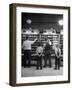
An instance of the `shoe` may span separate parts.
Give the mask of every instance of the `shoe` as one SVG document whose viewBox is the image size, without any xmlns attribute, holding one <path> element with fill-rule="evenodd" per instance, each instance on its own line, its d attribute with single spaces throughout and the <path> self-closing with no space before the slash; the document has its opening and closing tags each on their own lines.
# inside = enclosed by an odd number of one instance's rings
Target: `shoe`
<svg viewBox="0 0 72 90">
<path fill-rule="evenodd" d="M 39 69 L 42 70 L 42 68 Z"/>
<path fill-rule="evenodd" d="M 44 67 L 46 67 L 45 65 Z"/>
<path fill-rule="evenodd" d="M 52 66 L 49 66 L 50 69 Z"/>
<path fill-rule="evenodd" d="M 26 68 L 26 66 L 22 66 L 25 68 Z"/>
<path fill-rule="evenodd" d="M 53 68 L 56 70 L 57 70 L 57 68 Z"/>
<path fill-rule="evenodd" d="M 57 69 L 60 70 L 60 68 Z"/>
<path fill-rule="evenodd" d="M 28 69 L 29 68 L 32 66 L 28 65 Z"/>
<path fill-rule="evenodd" d="M 39 68 L 36 68 L 36 70 L 39 70 Z"/>
</svg>

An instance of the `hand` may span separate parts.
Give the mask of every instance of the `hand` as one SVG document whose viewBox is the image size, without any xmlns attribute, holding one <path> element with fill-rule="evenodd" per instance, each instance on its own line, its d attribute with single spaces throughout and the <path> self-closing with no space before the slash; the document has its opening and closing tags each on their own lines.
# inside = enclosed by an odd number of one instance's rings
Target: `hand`
<svg viewBox="0 0 72 90">
<path fill-rule="evenodd" d="M 57 58 L 59 58 L 61 57 L 57 55 Z"/>
</svg>

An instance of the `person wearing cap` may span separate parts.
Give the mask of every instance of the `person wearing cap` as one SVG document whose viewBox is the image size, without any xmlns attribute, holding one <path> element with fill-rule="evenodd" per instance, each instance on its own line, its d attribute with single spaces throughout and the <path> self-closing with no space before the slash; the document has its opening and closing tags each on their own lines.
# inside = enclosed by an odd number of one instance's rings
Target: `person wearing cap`
<svg viewBox="0 0 72 90">
<path fill-rule="evenodd" d="M 26 67 L 26 63 L 28 59 L 28 65 L 30 68 L 31 60 L 31 48 L 32 50 L 31 46 L 37 39 L 37 38 L 33 41 L 29 40 L 29 38 L 30 37 L 26 36 L 26 40 L 23 42 L 23 46 L 22 47 L 24 50 L 24 58 L 23 63 L 25 68 Z"/>
</svg>

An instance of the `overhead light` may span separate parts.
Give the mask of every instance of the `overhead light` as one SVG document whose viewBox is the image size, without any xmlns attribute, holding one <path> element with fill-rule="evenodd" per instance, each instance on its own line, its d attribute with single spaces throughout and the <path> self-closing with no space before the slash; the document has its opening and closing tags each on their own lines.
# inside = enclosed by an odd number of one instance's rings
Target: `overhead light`
<svg viewBox="0 0 72 90">
<path fill-rule="evenodd" d="M 31 19 L 27 19 L 26 21 L 29 25 L 30 23 L 31 25 L 32 21 Z"/>
<path fill-rule="evenodd" d="M 58 24 L 59 22 L 59 25 L 63 25 L 63 20 L 59 20 Z"/>
</svg>

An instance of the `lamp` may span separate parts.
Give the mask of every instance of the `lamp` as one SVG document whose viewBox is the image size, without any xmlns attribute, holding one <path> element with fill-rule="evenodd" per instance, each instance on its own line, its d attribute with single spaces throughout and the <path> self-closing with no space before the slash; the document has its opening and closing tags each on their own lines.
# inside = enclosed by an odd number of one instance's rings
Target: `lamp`
<svg viewBox="0 0 72 90">
<path fill-rule="evenodd" d="M 29 25 L 30 23 L 31 25 L 32 21 L 31 19 L 27 19 L 26 21 Z"/>
<path fill-rule="evenodd" d="M 63 23 L 63 20 L 59 20 L 58 24 L 59 22 L 59 26 L 60 24 L 62 27 Z"/>
</svg>

